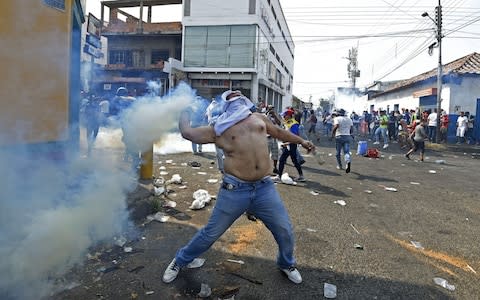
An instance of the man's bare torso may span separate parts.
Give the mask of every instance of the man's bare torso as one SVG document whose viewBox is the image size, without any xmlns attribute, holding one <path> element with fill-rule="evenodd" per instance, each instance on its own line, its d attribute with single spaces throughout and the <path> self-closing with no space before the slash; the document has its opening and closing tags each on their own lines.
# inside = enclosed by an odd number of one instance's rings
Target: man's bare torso
<svg viewBox="0 0 480 300">
<path fill-rule="evenodd" d="M 268 150 L 266 125 L 263 119 L 255 114 L 253 114 L 226 130 L 216 141 L 216 145 L 224 150 L 225 157 L 224 168 L 225 172 L 246 181 L 253 181 L 258 180 L 266 176 L 270 173 L 272 167 Z"/>
</svg>

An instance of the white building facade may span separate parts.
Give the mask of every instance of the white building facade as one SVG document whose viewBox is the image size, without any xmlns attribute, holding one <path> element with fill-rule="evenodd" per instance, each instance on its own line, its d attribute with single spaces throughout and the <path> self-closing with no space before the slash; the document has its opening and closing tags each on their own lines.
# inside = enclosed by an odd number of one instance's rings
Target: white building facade
<svg viewBox="0 0 480 300">
<path fill-rule="evenodd" d="M 294 45 L 279 0 L 239 0 L 235 1 L 213 0 L 183 0 L 183 38 L 182 53 L 183 71 L 187 74 L 189 82 L 199 95 L 208 98 L 216 96 L 228 89 L 240 90 L 255 102 L 264 102 L 275 106 L 279 110 L 291 105 L 294 61 Z"/>
</svg>

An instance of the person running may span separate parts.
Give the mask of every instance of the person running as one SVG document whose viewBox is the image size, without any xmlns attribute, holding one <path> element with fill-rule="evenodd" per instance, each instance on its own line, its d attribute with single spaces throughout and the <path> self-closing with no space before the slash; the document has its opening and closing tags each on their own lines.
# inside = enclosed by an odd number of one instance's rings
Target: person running
<svg viewBox="0 0 480 300">
<path fill-rule="evenodd" d="M 425 145 L 425 141 L 428 137 L 428 136 L 425 129 L 427 122 L 427 120 L 423 119 L 418 122 L 420 123 L 415 127 L 415 128 L 410 137 L 413 141 L 413 146 L 405 155 L 406 158 L 410 160 L 410 155 L 418 150 L 420 150 L 420 161 L 424 162 Z"/>
<path fill-rule="evenodd" d="M 223 182 L 217 196 L 216 204 L 206 225 L 195 234 L 188 244 L 179 250 L 164 272 L 162 279 L 166 284 L 175 280 L 182 267 L 186 266 L 210 248 L 213 243 L 247 210 L 261 220 L 272 233 L 278 245 L 279 254 L 277 258 L 277 264 L 281 271 L 287 275 L 289 280 L 297 284 L 303 281 L 300 273 L 295 266 L 296 262 L 293 254 L 294 248 L 294 238 L 292 225 L 286 209 L 272 179 L 269 175 L 272 168 L 271 162 L 268 156 L 267 134 L 292 144 L 300 144 L 309 151 L 314 151 L 315 147 L 311 142 L 307 141 L 296 135 L 275 125 L 263 114 L 250 112 L 252 104 L 250 100 L 239 92 L 228 90 L 221 95 L 226 101 L 224 113 L 217 118 L 214 126 L 205 126 L 194 128 L 190 127 L 190 113 L 187 109 L 180 114 L 179 128 L 183 137 L 193 142 L 201 144 L 212 143 L 223 149 L 225 154 Z"/>
<path fill-rule="evenodd" d="M 353 123 L 352 119 L 345 116 L 345 110 L 341 109 L 338 112 L 338 116 L 333 119 L 332 138 L 335 138 L 336 149 L 337 169 L 342 169 L 341 153 L 342 149 L 344 153 L 344 158 L 346 163 L 346 167 L 345 172 L 350 174 L 351 168 L 351 164 L 350 145 L 351 137 L 353 133 Z"/>
<path fill-rule="evenodd" d="M 279 160 L 279 177 L 281 178 L 284 170 L 287 159 L 290 157 L 293 164 L 297 170 L 299 175 L 296 179 L 296 181 L 302 182 L 306 181 L 303 175 L 303 171 L 301 166 L 303 157 L 299 159 L 299 152 L 296 143 L 287 143 L 282 143 L 282 153 Z M 295 112 L 292 110 L 288 110 L 283 113 L 284 120 L 284 124 L 285 128 L 289 130 L 293 134 L 298 136 L 303 139 L 301 135 L 301 128 L 299 123 L 294 117 Z"/>
</svg>

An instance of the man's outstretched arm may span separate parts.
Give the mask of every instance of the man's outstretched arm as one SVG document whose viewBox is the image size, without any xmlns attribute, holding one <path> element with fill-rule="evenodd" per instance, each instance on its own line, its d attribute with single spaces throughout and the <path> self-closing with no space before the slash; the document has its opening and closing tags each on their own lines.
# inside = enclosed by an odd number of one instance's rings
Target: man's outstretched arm
<svg viewBox="0 0 480 300">
<path fill-rule="evenodd" d="M 215 132 L 212 126 L 204 126 L 192 128 L 191 123 L 190 117 L 191 111 L 189 110 L 183 110 L 180 116 L 179 123 L 179 127 L 182 137 L 193 142 L 193 143 L 200 144 L 215 143 Z"/>
<path fill-rule="evenodd" d="M 315 150 L 315 146 L 309 141 L 305 140 L 299 136 L 294 134 L 287 130 L 286 130 L 274 125 L 266 116 L 262 114 L 257 114 L 260 115 L 264 120 L 266 125 L 267 133 L 273 137 L 278 139 L 284 142 L 288 142 L 297 144 L 301 144 L 302 146 L 303 147 L 309 151 Z"/>
</svg>

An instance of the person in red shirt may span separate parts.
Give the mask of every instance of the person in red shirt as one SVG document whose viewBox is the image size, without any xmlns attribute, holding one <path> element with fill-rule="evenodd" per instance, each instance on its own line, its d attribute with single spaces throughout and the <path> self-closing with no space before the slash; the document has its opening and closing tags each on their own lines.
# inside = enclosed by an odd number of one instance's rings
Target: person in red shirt
<svg viewBox="0 0 480 300">
<path fill-rule="evenodd" d="M 445 142 L 446 144 L 447 140 L 447 135 L 449 120 L 448 114 L 446 114 L 446 112 L 442 110 L 441 116 L 440 119 L 440 126 L 441 124 L 440 131 L 440 143 Z"/>
</svg>

